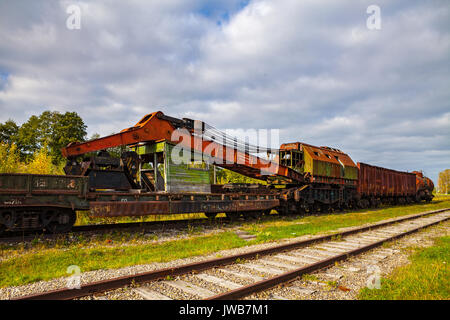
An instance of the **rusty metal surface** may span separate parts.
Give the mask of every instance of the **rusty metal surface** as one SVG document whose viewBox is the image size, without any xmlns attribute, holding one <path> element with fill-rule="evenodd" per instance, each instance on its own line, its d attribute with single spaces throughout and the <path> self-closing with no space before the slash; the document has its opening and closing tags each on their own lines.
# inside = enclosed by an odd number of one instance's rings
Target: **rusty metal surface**
<svg viewBox="0 0 450 320">
<path fill-rule="evenodd" d="M 416 193 L 416 175 L 412 173 L 398 171 L 380 167 L 370 165 L 363 163 L 358 163 L 359 171 L 358 192 L 363 196 L 383 196 L 388 197 L 407 196 L 414 197 Z"/>
<path fill-rule="evenodd" d="M 296 170 L 303 173 L 309 173 L 313 182 L 320 183 L 355 185 L 358 178 L 358 168 L 349 155 L 337 149 L 328 147 L 318 147 L 300 142 L 281 144 L 279 161 L 285 162 L 287 160 L 280 159 L 281 156 L 287 152 L 290 153 L 290 157 L 294 156 L 293 152 L 295 151 L 302 156 L 302 160 L 295 165 L 297 165 Z"/>
<path fill-rule="evenodd" d="M 432 192 L 434 188 L 434 184 L 432 180 L 427 177 L 424 176 L 423 173 L 424 172 L 416 171 L 411 172 L 414 173 L 416 176 L 416 190 L 418 191 L 423 190 L 427 190 L 431 192 Z"/>
<path fill-rule="evenodd" d="M 49 175 L 35 174 L 10 174 L 4 173 L 0 175 L 0 194 L 9 193 L 18 193 L 31 194 L 45 193 L 62 194 L 74 194 L 85 195 L 87 191 L 87 178 L 80 176 Z"/>
<path fill-rule="evenodd" d="M 72 143 L 62 149 L 63 156 L 67 158 L 71 158 L 91 152 L 102 150 L 113 147 L 135 144 L 141 141 L 153 141 L 163 139 L 170 140 L 174 127 L 170 122 L 159 119 L 158 115 L 163 113 L 159 111 L 146 115 L 134 126 L 123 130 L 119 133 L 86 142 L 78 143 Z"/>
<path fill-rule="evenodd" d="M 85 210 L 89 208 L 87 198 L 87 186 L 88 182 L 86 177 L 76 176 L 45 175 L 35 174 L 0 174 L 0 208 L 7 210 L 23 208 L 27 207 L 31 210 L 41 210 L 44 208 L 53 207 L 68 208 L 80 210 Z"/>
<path fill-rule="evenodd" d="M 277 207 L 279 204 L 279 199 L 271 199 L 267 200 L 213 200 L 181 201 L 143 201 L 123 202 L 113 201 L 105 202 L 101 201 L 97 202 L 90 202 L 91 215 L 95 217 L 139 216 L 146 215 L 162 215 L 186 213 L 209 213 L 236 212 L 253 211 L 258 210 L 263 211 Z"/>
<path fill-rule="evenodd" d="M 289 150 L 294 149 L 302 151 L 306 151 L 311 154 L 312 159 L 319 160 L 325 162 L 329 162 L 338 165 L 342 162 L 346 167 L 357 167 L 349 155 L 336 148 L 324 147 L 326 146 L 319 147 L 308 144 L 301 142 L 297 142 L 293 143 L 288 143 L 280 145 L 280 150 Z"/>
<path fill-rule="evenodd" d="M 319 236 L 309 239 L 258 250 L 241 254 L 188 264 L 176 267 L 142 273 L 140 274 L 125 276 L 113 279 L 100 281 L 84 285 L 79 289 L 61 289 L 15 298 L 12 300 L 64 300 L 73 299 L 93 294 L 99 292 L 116 289 L 126 286 L 132 283 L 141 283 L 165 278 L 168 276 L 172 276 L 184 274 L 194 271 L 199 271 L 222 265 L 233 263 L 238 259 L 249 259 L 283 251 L 291 249 L 303 247 L 317 242 L 328 241 L 338 236 L 345 236 L 385 226 L 399 222 L 415 219 L 416 218 L 450 210 L 448 208 L 412 215 L 374 224 L 324 236 Z"/>
</svg>

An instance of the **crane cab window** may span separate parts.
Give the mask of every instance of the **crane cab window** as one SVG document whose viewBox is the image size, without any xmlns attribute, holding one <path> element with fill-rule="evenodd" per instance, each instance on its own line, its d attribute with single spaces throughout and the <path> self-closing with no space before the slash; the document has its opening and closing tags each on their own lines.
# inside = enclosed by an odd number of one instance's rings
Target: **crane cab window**
<svg viewBox="0 0 450 320">
<path fill-rule="evenodd" d="M 281 151 L 280 152 L 280 164 L 284 166 L 291 167 L 300 167 L 303 163 L 303 152 L 296 150 L 283 150 Z"/>
</svg>

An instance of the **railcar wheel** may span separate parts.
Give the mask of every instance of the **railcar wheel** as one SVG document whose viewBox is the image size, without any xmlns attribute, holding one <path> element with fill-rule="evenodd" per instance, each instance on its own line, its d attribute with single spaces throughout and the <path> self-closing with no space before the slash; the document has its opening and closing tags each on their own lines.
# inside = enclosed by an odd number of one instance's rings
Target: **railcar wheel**
<svg viewBox="0 0 450 320">
<path fill-rule="evenodd" d="M 46 222 L 44 225 L 45 229 L 54 234 L 61 233 L 65 233 L 70 231 L 76 220 L 76 213 L 73 211 L 68 209 L 66 210 L 49 210 L 44 213 L 44 222 Z"/>
<path fill-rule="evenodd" d="M 14 228 L 17 222 L 17 215 L 15 211 L 13 210 L 7 210 L 9 211 L 5 211 L 0 214 L 0 223 L 4 228 L 5 230 Z"/>
<path fill-rule="evenodd" d="M 359 200 L 357 204 L 357 207 L 361 209 L 365 209 L 365 201 L 362 199 L 363 200 Z"/>
<path fill-rule="evenodd" d="M 305 214 L 305 215 L 308 214 L 308 215 L 311 214 L 311 208 L 309 204 L 305 204 L 304 208 Z"/>
<path fill-rule="evenodd" d="M 323 213 L 330 213 L 331 211 L 331 206 L 328 204 L 322 204 L 320 207 L 320 212 Z"/>
<path fill-rule="evenodd" d="M 233 221 L 238 219 L 240 217 L 241 213 L 239 212 L 226 212 L 226 217 L 231 220 Z"/>
<path fill-rule="evenodd" d="M 257 219 L 261 217 L 262 216 L 262 212 L 260 211 L 248 211 L 243 214 L 244 218 L 255 219 Z"/>
<path fill-rule="evenodd" d="M 306 205 L 302 203 L 298 203 L 296 206 L 295 215 L 302 215 L 302 216 L 306 214 L 305 206 Z"/>
<path fill-rule="evenodd" d="M 311 205 L 310 208 L 311 208 L 310 211 L 311 214 L 317 214 L 319 213 L 320 205 L 317 203 L 315 203 Z"/>
<path fill-rule="evenodd" d="M 373 198 L 371 198 L 369 202 L 370 203 L 370 207 L 373 208 L 379 207 L 378 206 L 378 204 L 377 199 Z"/>
<path fill-rule="evenodd" d="M 211 220 L 215 219 L 215 218 L 217 215 L 217 213 L 204 213 L 207 218 Z"/>
</svg>

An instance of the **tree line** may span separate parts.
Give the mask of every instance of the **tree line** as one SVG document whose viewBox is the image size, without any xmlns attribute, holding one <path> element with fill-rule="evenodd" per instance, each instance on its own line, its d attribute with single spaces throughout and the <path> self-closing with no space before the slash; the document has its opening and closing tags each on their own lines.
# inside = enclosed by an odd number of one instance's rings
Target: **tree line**
<svg viewBox="0 0 450 320">
<path fill-rule="evenodd" d="M 71 142 L 82 141 L 86 141 L 87 131 L 87 127 L 81 117 L 75 112 L 70 112 L 62 113 L 55 111 L 45 111 L 38 116 L 32 115 L 23 125 L 18 125 L 14 120 L 10 119 L 0 125 L 0 172 L 7 173 L 19 172 L 24 173 L 61 174 L 65 161 L 61 153 L 61 149 Z"/>
</svg>

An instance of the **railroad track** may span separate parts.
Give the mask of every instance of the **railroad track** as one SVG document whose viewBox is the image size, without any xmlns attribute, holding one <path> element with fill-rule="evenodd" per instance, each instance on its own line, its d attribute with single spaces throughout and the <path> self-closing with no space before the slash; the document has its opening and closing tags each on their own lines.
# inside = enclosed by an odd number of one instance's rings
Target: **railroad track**
<svg viewBox="0 0 450 320">
<path fill-rule="evenodd" d="M 450 219 L 450 213 L 449 208 L 398 218 L 323 236 L 319 236 L 309 239 L 280 245 L 236 255 L 188 264 L 170 268 L 86 284 L 79 289 L 62 289 L 23 297 L 15 298 L 17 300 L 39 300 L 52 299 L 59 300 L 75 299 L 125 287 L 147 300 L 196 299 L 216 300 L 225 299 L 239 299 L 274 287 L 291 281 L 298 277 L 324 268 L 380 246 L 385 243 L 413 233 L 428 227 Z M 300 287 L 292 287 L 291 289 L 298 292 L 308 290 Z M 130 284 L 142 284 L 141 287 L 130 286 Z M 182 280 L 177 276 L 183 276 Z"/>
</svg>

